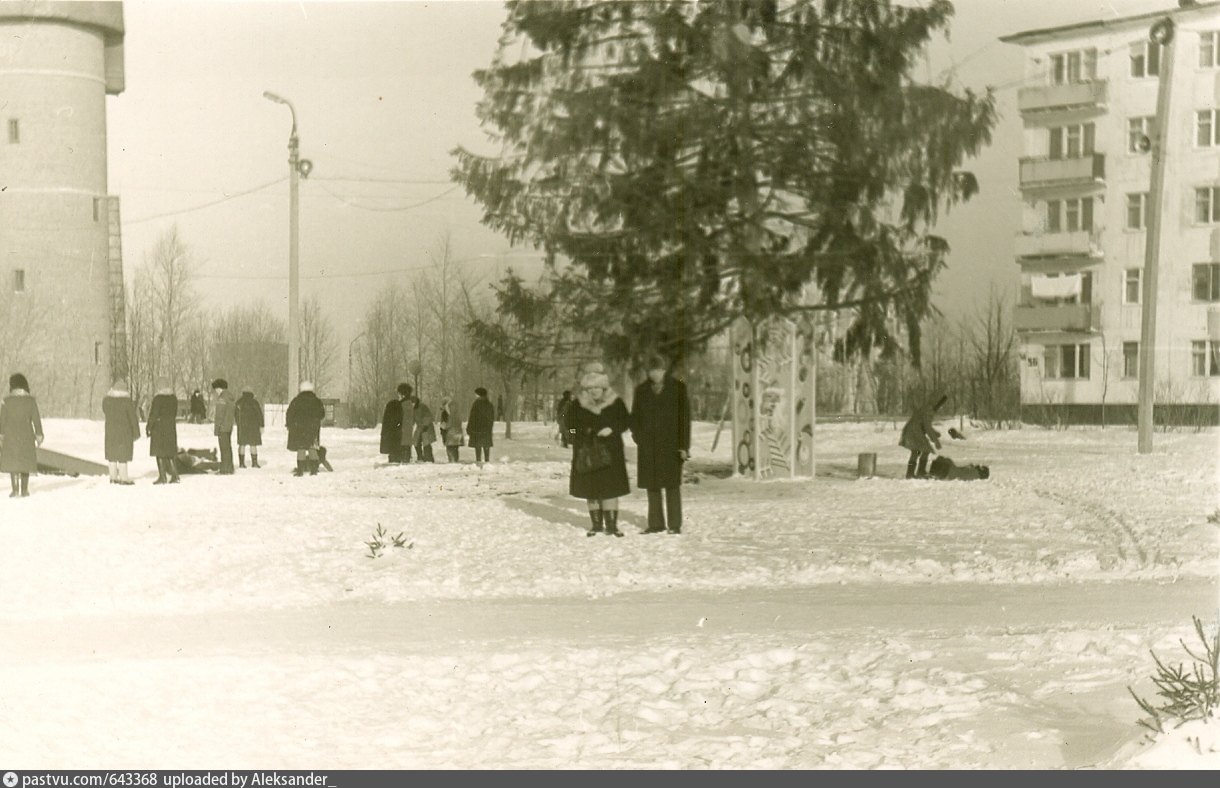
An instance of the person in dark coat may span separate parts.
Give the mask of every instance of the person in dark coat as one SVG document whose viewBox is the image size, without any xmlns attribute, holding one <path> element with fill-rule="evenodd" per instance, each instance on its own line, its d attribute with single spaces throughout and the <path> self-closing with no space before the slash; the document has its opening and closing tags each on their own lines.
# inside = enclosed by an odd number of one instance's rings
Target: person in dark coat
<svg viewBox="0 0 1220 788">
<path fill-rule="evenodd" d="M 203 423 L 206 419 L 207 408 L 205 400 L 200 390 L 196 389 L 191 395 L 189 401 L 189 407 L 190 421 L 193 423 Z"/>
<path fill-rule="evenodd" d="M 396 390 L 396 397 L 387 402 L 383 414 L 380 440 L 379 453 L 387 455 L 387 462 L 392 463 L 398 463 L 402 461 L 402 440 L 403 402 L 404 398 L 410 395 L 411 387 L 405 383 L 400 383 Z"/>
<path fill-rule="evenodd" d="M 314 391 L 313 384 L 308 381 L 300 383 L 300 391 L 289 404 L 286 414 L 285 423 L 288 432 L 287 449 L 297 452 L 297 466 L 293 472 L 293 476 L 302 476 L 307 470 L 310 475 L 317 475 L 319 466 L 318 449 L 320 442 L 320 431 L 322 422 L 325 418 L 325 407 Z"/>
<path fill-rule="evenodd" d="M 630 426 L 630 416 L 624 403 L 611 388 L 607 376 L 598 363 L 580 379 L 581 389 L 568 414 L 568 424 L 574 448 L 569 483 L 570 495 L 587 500 L 592 527 L 586 532 L 589 537 L 601 532 L 622 537 L 622 532 L 617 528 L 618 512 L 618 498 L 630 492 L 622 435 Z M 578 470 L 581 453 L 590 449 L 596 443 L 609 452 L 609 466 L 586 472 Z"/>
<path fill-rule="evenodd" d="M 239 467 L 246 468 L 245 456 L 247 447 L 251 450 L 251 468 L 260 468 L 258 457 L 258 448 L 261 444 L 261 432 L 265 424 L 263 406 L 255 397 L 251 387 L 247 386 L 242 388 L 242 395 L 237 401 L 235 407 L 235 418 L 239 456 Z"/>
<path fill-rule="evenodd" d="M 155 394 L 150 405 L 148 419 L 145 426 L 146 435 L 150 438 L 150 455 L 156 458 L 159 475 L 153 484 L 179 483 L 179 476 L 173 460 L 178 452 L 178 441 L 176 428 L 178 405 L 178 401 L 168 379 L 160 376 L 155 383 Z"/>
<path fill-rule="evenodd" d="M 23 374 L 15 373 L 9 379 L 10 392 L 0 405 L 0 472 L 9 472 L 11 481 L 11 497 L 29 497 L 29 474 L 37 472 L 37 447 L 42 444 L 44 436 L 37 402 L 30 392 L 28 382 Z"/>
<path fill-rule="evenodd" d="M 433 453 L 432 444 L 436 439 L 436 433 L 433 416 L 430 408 L 417 397 L 413 397 L 414 433 L 416 456 L 420 462 L 435 462 Z"/>
<path fill-rule="evenodd" d="M 214 425 L 214 433 L 217 438 L 220 456 L 221 467 L 219 471 L 220 475 L 230 475 L 234 473 L 233 456 L 233 431 L 235 424 L 235 400 L 232 394 L 228 389 L 228 382 L 222 378 L 218 378 L 211 383 L 216 398 L 215 402 L 213 419 Z"/>
<path fill-rule="evenodd" d="M 562 447 L 567 448 L 570 446 L 568 431 L 566 425 L 566 417 L 572 403 L 572 393 L 569 389 L 562 392 L 561 399 L 557 402 L 555 410 L 555 415 Z"/>
<path fill-rule="evenodd" d="M 400 438 L 400 462 L 411 463 L 412 453 L 416 443 L 416 423 L 415 406 L 418 401 L 411 386 L 403 383 L 399 389 L 402 399 L 402 420 Z M 417 452 L 416 457 L 420 458 Z"/>
<path fill-rule="evenodd" d="M 940 433 L 932 427 L 936 412 L 948 399 L 947 395 L 941 395 L 934 405 L 918 407 L 903 428 L 899 445 L 910 450 L 911 454 L 908 463 L 906 474 L 906 479 L 926 477 L 926 469 L 929 456 L 934 450 L 941 450 Z"/>
<path fill-rule="evenodd" d="M 481 466 L 483 462 L 490 461 L 490 449 L 493 445 L 494 415 L 494 409 L 488 398 L 487 389 L 478 386 L 475 390 L 476 398 L 472 404 L 467 422 L 467 434 L 469 438 L 469 445 L 476 450 L 476 463 Z"/>
<path fill-rule="evenodd" d="M 442 402 L 441 419 L 440 423 L 441 439 L 445 447 L 448 461 L 455 463 L 459 462 L 460 458 L 459 454 L 460 448 L 463 444 L 463 430 L 462 423 L 453 406 L 451 398 L 446 396 Z"/>
<path fill-rule="evenodd" d="M 125 381 L 117 379 L 102 401 L 105 429 L 104 445 L 106 458 L 110 467 L 110 484 L 129 485 L 135 484 L 128 475 L 128 464 L 134 457 L 134 443 L 141 435 L 136 409 Z"/>
<path fill-rule="evenodd" d="M 991 477 L 989 466 L 976 464 L 958 465 L 950 458 L 941 454 L 930 463 L 928 477 L 940 480 L 985 480 Z"/>
<path fill-rule="evenodd" d="M 638 486 L 648 492 L 648 526 L 644 533 L 681 533 L 682 514 L 680 489 L 683 473 L 683 464 L 689 457 L 691 434 L 691 417 L 689 401 L 685 384 L 668 374 L 669 363 L 661 356 L 653 356 L 646 364 L 647 380 L 635 388 L 631 418 L 632 436 L 638 447 Z"/>
</svg>

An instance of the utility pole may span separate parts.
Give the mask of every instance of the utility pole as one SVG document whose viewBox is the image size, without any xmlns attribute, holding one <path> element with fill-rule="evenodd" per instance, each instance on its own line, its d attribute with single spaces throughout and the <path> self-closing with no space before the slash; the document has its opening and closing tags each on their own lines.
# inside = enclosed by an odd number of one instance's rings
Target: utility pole
<svg viewBox="0 0 1220 788">
<path fill-rule="evenodd" d="M 1174 23 L 1170 17 L 1164 17 L 1151 27 L 1149 38 L 1152 43 L 1163 47 L 1158 78 L 1157 107 L 1151 144 L 1151 181 L 1147 204 L 1145 261 L 1142 286 L 1141 335 L 1139 348 L 1138 419 L 1138 454 L 1151 453 L 1154 414 L 1155 363 L 1158 273 L 1168 141 L 1173 137 L 1170 128 L 1170 103 L 1174 58 Z"/>
<path fill-rule="evenodd" d="M 292 398 L 298 392 L 300 383 L 299 288 L 299 178 L 307 178 L 313 166 L 311 161 L 299 159 L 299 141 L 294 107 L 287 99 L 266 90 L 263 95 L 268 100 L 288 106 L 292 116 L 292 126 L 288 143 L 289 155 L 288 161 L 289 167 L 290 202 L 289 209 L 289 303 L 288 336 L 289 366 L 288 397 Z"/>
</svg>

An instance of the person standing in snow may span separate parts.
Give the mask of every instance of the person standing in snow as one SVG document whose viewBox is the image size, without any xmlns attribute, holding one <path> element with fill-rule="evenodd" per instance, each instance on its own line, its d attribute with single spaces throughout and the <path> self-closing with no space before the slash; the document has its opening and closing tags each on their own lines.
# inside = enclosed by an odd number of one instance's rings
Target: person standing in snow
<svg viewBox="0 0 1220 788">
<path fill-rule="evenodd" d="M 480 466 L 485 462 L 490 460 L 490 449 L 493 445 L 494 415 L 494 409 L 488 398 L 487 389 L 478 386 L 475 391 L 476 398 L 472 404 L 467 422 L 467 434 L 469 438 L 469 445 L 476 450 L 476 463 Z"/>
<path fill-rule="evenodd" d="M 402 416 L 400 442 L 400 462 L 411 463 L 412 453 L 416 441 L 415 406 L 416 402 L 413 389 L 409 384 L 399 384 L 398 390 L 402 398 Z"/>
<path fill-rule="evenodd" d="M 189 401 L 189 413 L 191 423 L 203 423 L 206 419 L 206 404 L 203 396 L 200 390 L 196 389 L 191 395 Z"/>
<path fill-rule="evenodd" d="M 258 448 L 261 444 L 261 432 L 265 424 L 263 407 L 254 395 L 253 389 L 249 386 L 243 386 L 242 395 L 237 401 L 235 407 L 235 417 L 239 456 L 239 467 L 246 468 L 245 456 L 247 447 L 251 450 L 251 468 L 260 468 L 258 457 Z"/>
<path fill-rule="evenodd" d="M 420 462 L 434 463 L 432 444 L 436 439 L 436 434 L 433 415 L 429 407 L 418 398 L 413 397 L 413 420 L 414 424 L 416 456 Z"/>
<path fill-rule="evenodd" d="M 158 377 L 155 382 L 155 394 L 150 405 L 148 419 L 145 426 L 146 435 L 150 438 L 150 455 L 156 458 L 158 470 L 158 477 L 153 484 L 179 483 L 179 476 L 173 461 L 178 451 L 178 443 L 176 427 L 178 406 L 178 400 L 167 377 Z"/>
<path fill-rule="evenodd" d="M 102 401 L 105 428 L 104 437 L 105 458 L 109 462 L 110 484 L 130 485 L 134 483 L 128 476 L 128 463 L 133 460 L 134 448 L 134 441 L 140 437 L 140 428 L 135 405 L 128 390 L 126 381 L 116 380 Z"/>
<path fill-rule="evenodd" d="M 15 373 L 9 379 L 10 392 L 0 405 L 0 472 L 9 472 L 12 490 L 10 497 L 29 497 L 29 474 L 37 472 L 37 447 L 42 444 L 44 436 L 38 407 L 27 380 L 21 373 Z"/>
<path fill-rule="evenodd" d="M 932 426 L 937 411 L 948 399 L 947 395 L 941 395 L 932 406 L 924 405 L 916 409 L 903 428 L 899 445 L 911 451 L 905 478 L 925 478 L 929 455 L 935 450 L 941 450 L 940 433 Z"/>
<path fill-rule="evenodd" d="M 683 475 L 683 465 L 689 457 L 691 434 L 691 415 L 686 385 L 668 373 L 669 363 L 662 357 L 654 354 L 646 364 L 647 380 L 637 386 L 634 392 L 631 416 L 631 432 L 638 449 L 638 486 L 648 492 L 648 526 L 644 533 L 681 533 L 682 514 L 680 487 Z"/>
<path fill-rule="evenodd" d="M 380 438 L 379 453 L 387 455 L 387 462 L 392 464 L 401 462 L 401 443 L 402 431 L 404 390 L 409 392 L 410 388 L 406 383 L 402 383 L 397 386 L 395 398 L 386 403 L 383 414 Z"/>
<path fill-rule="evenodd" d="M 442 401 L 440 429 L 442 441 L 445 447 L 448 461 L 455 463 L 459 462 L 459 450 L 463 442 L 462 422 L 453 407 L 451 398 L 447 396 Z"/>
<path fill-rule="evenodd" d="M 630 493 L 622 435 L 630 426 L 630 416 L 624 403 L 610 387 L 609 379 L 599 363 L 588 370 L 580 381 L 581 390 L 568 413 L 568 424 L 572 432 L 574 448 L 568 489 L 573 497 L 586 499 L 592 527 L 587 531 L 587 536 L 603 533 L 615 536 L 624 536 L 617 526 L 618 514 L 618 498 Z"/>
<path fill-rule="evenodd" d="M 562 448 L 568 448 L 570 444 L 568 430 L 566 424 L 566 418 L 572 403 L 572 393 L 569 389 L 562 392 L 561 399 L 557 402 L 555 410 L 555 416 L 559 433 Z"/>
<path fill-rule="evenodd" d="M 214 433 L 217 438 L 219 448 L 221 468 L 218 472 L 222 475 L 230 475 L 234 473 L 232 436 L 235 420 L 235 401 L 233 395 L 228 389 L 228 382 L 222 378 L 218 378 L 211 383 L 216 399 L 214 410 Z"/>
<path fill-rule="evenodd" d="M 320 442 L 320 428 L 326 414 L 325 407 L 314 391 L 313 383 L 305 381 L 300 384 L 300 391 L 290 403 L 286 412 L 285 423 L 288 432 L 287 449 L 297 452 L 297 465 L 293 472 L 294 476 L 303 476 L 307 470 L 310 476 L 317 475 L 319 466 L 318 449 Z"/>
</svg>

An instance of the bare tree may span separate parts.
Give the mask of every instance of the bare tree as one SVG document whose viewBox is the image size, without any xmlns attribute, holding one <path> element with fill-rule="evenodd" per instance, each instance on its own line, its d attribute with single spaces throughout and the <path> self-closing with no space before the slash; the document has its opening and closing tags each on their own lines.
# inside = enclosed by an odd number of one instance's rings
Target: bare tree
<svg viewBox="0 0 1220 788">
<path fill-rule="evenodd" d="M 232 308 L 215 319 L 209 342 L 210 362 L 210 374 L 223 375 L 233 386 L 249 386 L 268 401 L 286 402 L 290 394 L 287 390 L 288 365 L 286 347 L 287 332 L 284 321 L 277 317 L 264 302 L 251 306 L 240 306 Z"/>
<path fill-rule="evenodd" d="M 326 391 L 331 381 L 339 353 L 334 326 L 322 309 L 318 296 L 312 295 L 302 303 L 299 318 L 300 374 L 302 380 L 312 381 L 318 391 Z"/>
<path fill-rule="evenodd" d="M 153 333 L 152 339 L 155 350 L 157 372 L 169 378 L 177 391 L 184 391 L 188 388 L 189 370 L 195 360 L 189 359 L 185 339 L 188 328 L 199 307 L 199 300 L 193 286 L 195 264 L 175 225 L 163 234 L 145 256 L 144 265 L 148 275 L 148 287 L 147 294 L 150 299 L 151 322 Z"/>
<path fill-rule="evenodd" d="M 1016 353 L 1017 336 L 1010 318 L 1011 306 L 1007 299 L 993 290 L 986 305 L 975 319 L 975 330 L 968 335 L 973 351 L 971 379 L 975 416 L 997 426 L 1002 426 L 1003 422 L 1014 418 L 1015 399 L 1019 399 L 1019 389 Z"/>
</svg>

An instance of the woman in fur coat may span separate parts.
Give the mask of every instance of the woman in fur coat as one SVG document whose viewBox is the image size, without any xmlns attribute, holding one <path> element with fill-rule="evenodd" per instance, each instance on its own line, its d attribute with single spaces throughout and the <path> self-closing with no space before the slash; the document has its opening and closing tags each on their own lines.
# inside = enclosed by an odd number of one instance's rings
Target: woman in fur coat
<svg viewBox="0 0 1220 788">
<path fill-rule="evenodd" d="M 128 463 L 133 459 L 134 443 L 140 436 L 140 428 L 136 409 L 125 381 L 117 379 L 102 401 L 105 429 L 104 443 L 105 457 L 109 464 L 110 476 L 110 483 L 127 486 L 134 483 L 128 475 Z"/>
<path fill-rule="evenodd" d="M 12 490 L 10 497 L 28 497 L 29 474 L 37 472 L 37 447 L 41 445 L 44 438 L 40 416 L 36 401 L 29 391 L 29 385 L 24 375 L 17 373 L 10 377 L 10 393 L 0 405 L 0 438 L 3 442 L 0 452 L 0 470 L 10 474 Z"/>
<path fill-rule="evenodd" d="M 156 458 L 159 475 L 153 484 L 179 483 L 179 477 L 174 461 L 178 451 L 177 424 L 178 401 L 168 378 L 158 377 L 155 383 L 156 391 L 150 405 L 148 418 L 145 428 L 146 434 L 150 439 L 150 455 Z"/>
<path fill-rule="evenodd" d="M 580 393 L 568 411 L 567 426 L 574 448 L 570 476 L 570 495 L 587 500 L 592 527 L 587 532 L 588 537 L 600 533 L 617 536 L 623 535 L 617 526 L 618 514 L 618 498 L 630 493 L 622 435 L 630 426 L 630 417 L 626 406 L 611 386 L 607 376 L 599 364 L 582 376 Z M 590 451 L 595 444 L 608 451 L 609 466 L 589 471 L 579 471 L 582 453 Z"/>
</svg>

